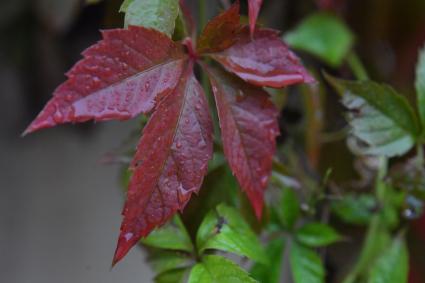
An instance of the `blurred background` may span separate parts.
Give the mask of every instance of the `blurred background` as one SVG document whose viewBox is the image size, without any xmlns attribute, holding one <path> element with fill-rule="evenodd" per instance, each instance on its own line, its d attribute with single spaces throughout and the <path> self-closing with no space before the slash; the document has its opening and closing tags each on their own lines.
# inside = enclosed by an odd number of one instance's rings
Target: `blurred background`
<svg viewBox="0 0 425 283">
<path fill-rule="evenodd" d="M 0 255 L 0 282 L 13 283 L 80 282 L 150 282 L 153 274 L 144 262 L 143 251 L 135 248 L 124 261 L 110 271 L 110 265 L 115 246 L 121 219 L 120 213 L 124 198 L 120 186 L 118 165 L 106 165 L 101 162 L 106 153 L 117 147 L 137 126 L 135 121 L 63 126 L 47 130 L 23 138 L 19 135 L 42 108 L 57 85 L 65 79 L 64 74 L 80 57 L 80 52 L 101 38 L 98 29 L 123 27 L 123 15 L 118 13 L 122 0 L 104 0 L 90 5 L 81 0 L 1 0 L 0 5 L 0 136 Z M 285 31 L 294 27 L 305 16 L 318 9 L 330 9 L 342 16 L 356 35 L 356 50 L 374 80 L 390 83 L 409 97 L 413 97 L 414 72 L 418 49 L 425 43 L 425 0 L 419 0 L 301 0 L 266 0 L 261 14 L 260 23 Z M 417 221 L 410 234 L 412 256 L 411 283 L 424 283 L 425 249 L 425 219 Z M 303 114 L 285 108 L 282 117 L 286 124 Z M 220 1 L 208 0 L 210 17 L 219 11 Z M 339 109 L 336 100 L 326 107 Z M 191 1 L 194 10 L 198 1 Z M 307 62 L 312 58 L 303 57 Z"/>
</svg>

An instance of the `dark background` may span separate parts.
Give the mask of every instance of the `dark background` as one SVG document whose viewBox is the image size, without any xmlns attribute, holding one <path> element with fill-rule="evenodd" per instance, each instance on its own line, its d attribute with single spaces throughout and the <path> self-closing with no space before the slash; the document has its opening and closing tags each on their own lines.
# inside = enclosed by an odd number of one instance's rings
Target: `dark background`
<svg viewBox="0 0 425 283">
<path fill-rule="evenodd" d="M 63 73 L 79 59 L 81 51 L 100 39 L 99 28 L 122 27 L 123 15 L 118 13 L 121 0 L 107 0 L 95 5 L 85 5 L 81 0 L 0 0 L 0 251 L 0 282 L 15 283 L 80 282 L 151 282 L 152 273 L 143 260 L 143 254 L 135 248 L 125 260 L 110 272 L 110 265 L 121 219 L 120 212 L 124 200 L 119 181 L 119 166 L 105 166 L 100 161 L 105 153 L 119 145 L 135 127 L 135 121 L 63 126 L 20 138 L 20 134 L 49 98 L 55 87 L 65 79 Z M 260 22 L 284 31 L 294 27 L 302 18 L 318 8 L 317 1 L 326 7 L 327 1 L 334 10 L 345 18 L 357 37 L 356 49 L 374 80 L 388 82 L 410 98 L 414 98 L 413 83 L 417 51 L 425 41 L 425 0 L 353 0 L 349 1 L 277 0 L 265 0 Z M 415 257 L 424 257 L 425 223 L 418 222 L 410 236 L 411 249 Z M 424 263 L 419 260 L 412 263 L 417 280 L 411 282 L 424 283 L 420 278 Z M 209 17 L 218 12 L 218 1 L 209 0 Z M 301 53 L 306 61 L 313 60 Z M 196 0 L 191 5 L 196 8 Z"/>
</svg>

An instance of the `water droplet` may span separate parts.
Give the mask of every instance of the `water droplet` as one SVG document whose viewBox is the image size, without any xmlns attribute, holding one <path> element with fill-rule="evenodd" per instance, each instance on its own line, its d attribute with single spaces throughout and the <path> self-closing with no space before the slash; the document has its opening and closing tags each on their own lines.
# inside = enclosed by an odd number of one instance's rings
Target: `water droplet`
<svg viewBox="0 0 425 283">
<path fill-rule="evenodd" d="M 200 103 L 196 103 L 195 106 L 195 107 L 196 110 L 200 110 L 201 108 L 201 104 Z"/>
<path fill-rule="evenodd" d="M 182 147 L 182 144 L 179 142 L 176 143 L 176 148 L 178 149 Z"/>
<path fill-rule="evenodd" d="M 127 241 L 131 240 L 133 237 L 134 236 L 133 233 L 129 233 L 131 232 L 127 233 L 124 235 L 124 237 L 126 240 Z"/>
<path fill-rule="evenodd" d="M 56 111 L 54 115 L 53 116 L 54 121 L 57 123 L 61 123 L 63 119 L 63 115 L 60 111 Z"/>
<path fill-rule="evenodd" d="M 268 176 L 263 176 L 260 181 L 262 186 L 266 186 L 268 182 Z"/>
<path fill-rule="evenodd" d="M 146 92 L 147 90 L 148 92 L 150 85 L 150 83 L 148 82 L 146 82 L 144 86 Z"/>
<path fill-rule="evenodd" d="M 65 96 L 65 100 L 68 102 L 72 102 L 73 98 L 73 95 L 72 94 L 68 94 Z"/>
</svg>

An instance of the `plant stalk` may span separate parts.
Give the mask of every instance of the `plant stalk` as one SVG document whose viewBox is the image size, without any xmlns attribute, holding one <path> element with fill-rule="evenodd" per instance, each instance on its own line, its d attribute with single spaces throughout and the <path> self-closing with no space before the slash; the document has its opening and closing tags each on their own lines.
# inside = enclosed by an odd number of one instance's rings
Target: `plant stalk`
<svg viewBox="0 0 425 283">
<path fill-rule="evenodd" d="M 367 80 L 370 78 L 369 77 L 365 68 L 358 56 L 354 51 L 353 51 L 349 53 L 346 60 L 347 60 L 347 63 L 355 76 L 358 80 Z"/>
<path fill-rule="evenodd" d="M 351 272 L 347 276 L 343 282 L 344 283 L 355 283 L 360 274 L 368 268 L 371 258 L 374 258 L 376 253 L 377 247 L 380 247 L 381 233 L 385 225 L 382 221 L 382 218 L 378 211 L 372 218 L 365 238 L 364 243 L 360 252 L 359 258 Z M 386 198 L 386 185 L 383 181 L 387 173 L 388 161 L 386 157 L 380 157 L 377 178 L 376 176 L 375 191 L 376 197 L 379 203 L 384 203 Z"/>
</svg>

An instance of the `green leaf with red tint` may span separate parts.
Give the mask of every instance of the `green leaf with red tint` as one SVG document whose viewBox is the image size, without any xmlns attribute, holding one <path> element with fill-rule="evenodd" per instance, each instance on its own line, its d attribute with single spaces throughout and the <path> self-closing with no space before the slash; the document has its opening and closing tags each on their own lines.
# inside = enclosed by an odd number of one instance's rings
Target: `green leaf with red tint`
<svg viewBox="0 0 425 283">
<path fill-rule="evenodd" d="M 131 247 L 138 243 L 139 239 L 149 234 L 154 228 L 162 225 L 178 211 L 183 209 L 193 193 L 198 191 L 207 172 L 207 164 L 212 155 L 212 123 L 209 115 L 207 102 L 202 89 L 193 74 L 193 63 L 190 62 L 181 77 L 179 83 L 172 94 L 167 96 L 160 102 L 145 128 L 134 158 L 131 167 L 134 172 L 129 186 L 126 203 L 123 212 L 124 218 L 116 252 L 114 258 L 114 264 L 124 257 Z"/>
<path fill-rule="evenodd" d="M 275 30 L 267 29 L 257 29 L 254 39 L 251 39 L 248 26 L 238 33 L 235 44 L 229 48 L 221 52 L 210 54 L 213 58 L 224 66 L 229 71 L 234 73 L 245 81 L 258 86 L 264 86 L 276 88 L 280 88 L 297 83 L 311 83 L 315 81 L 302 65 L 299 59 L 287 46 L 279 37 Z"/>
<path fill-rule="evenodd" d="M 197 42 L 197 54 L 205 53 L 218 52 L 224 50 L 228 48 L 234 44 L 236 39 L 236 35 L 240 28 L 240 17 L 239 12 L 240 8 L 239 1 L 236 1 L 230 8 L 217 16 L 207 23 Z"/>
<path fill-rule="evenodd" d="M 272 160 L 275 150 L 275 138 L 279 132 L 277 121 L 278 112 L 270 100 L 268 95 L 264 90 L 247 84 L 236 77 L 226 73 L 220 69 L 210 68 L 208 69 L 218 111 L 220 126 L 222 133 L 223 146 L 225 155 L 233 172 L 242 188 L 247 194 L 250 201 L 258 218 L 261 218 L 263 203 L 263 193 L 267 186 L 269 177 L 272 169 Z"/>
<path fill-rule="evenodd" d="M 181 45 L 174 43 L 165 35 L 154 30 L 133 26 L 128 29 L 115 29 L 102 32 L 103 40 L 83 52 L 84 58 L 77 63 L 67 74 L 68 80 L 58 87 L 55 91 L 52 98 L 38 116 L 26 130 L 24 134 L 30 133 L 43 128 L 52 127 L 59 124 L 71 122 L 81 122 L 93 119 L 100 121 L 116 119 L 125 120 L 133 117 L 141 113 L 146 113 L 152 110 L 155 105 L 157 97 L 168 94 L 175 88 L 183 68 L 184 55 Z"/>
<path fill-rule="evenodd" d="M 253 37 L 255 29 L 256 22 L 259 14 L 260 9 L 262 4 L 262 0 L 248 0 L 249 8 L 249 14 L 250 32 L 252 37 Z"/>
</svg>

